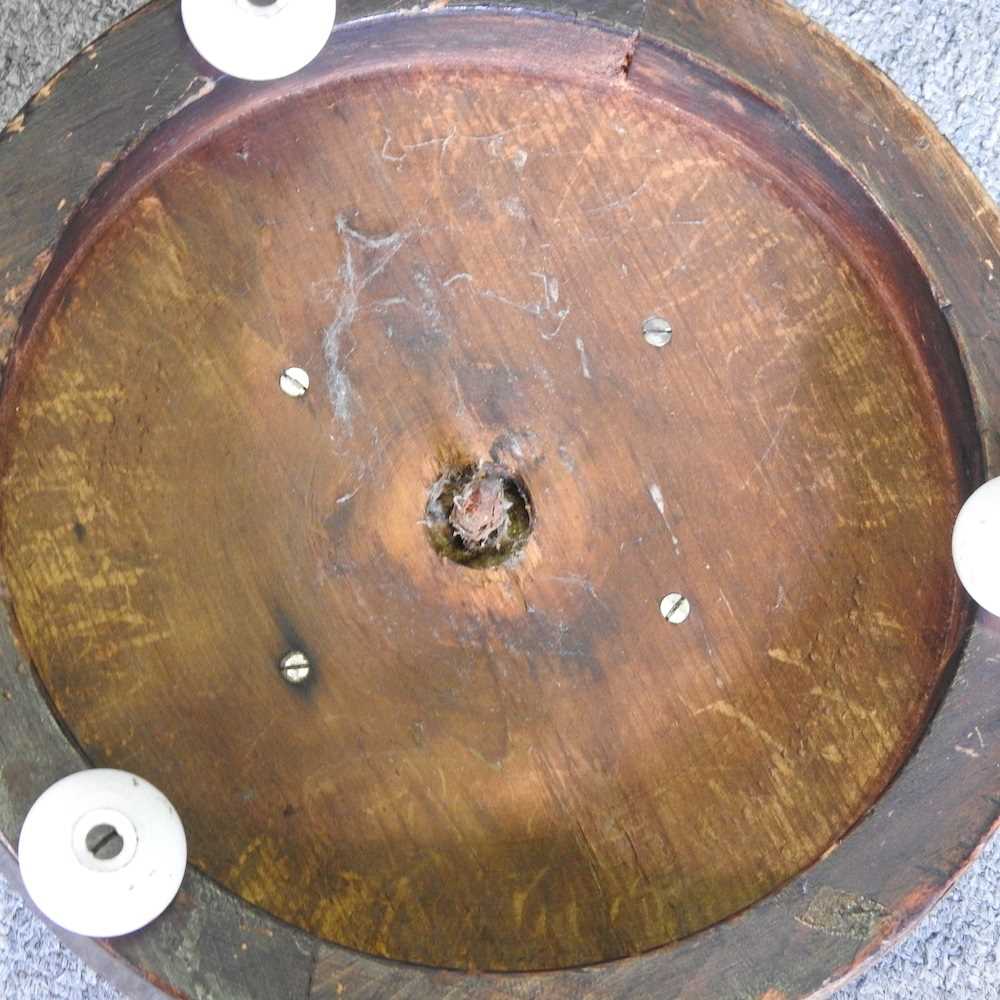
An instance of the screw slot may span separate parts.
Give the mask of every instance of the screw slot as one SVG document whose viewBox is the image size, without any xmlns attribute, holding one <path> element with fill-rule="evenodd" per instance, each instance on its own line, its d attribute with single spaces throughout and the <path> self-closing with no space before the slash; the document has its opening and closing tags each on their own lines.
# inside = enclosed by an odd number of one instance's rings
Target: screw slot
<svg viewBox="0 0 1000 1000">
<path fill-rule="evenodd" d="M 655 315 L 646 319 L 643 325 L 643 336 L 647 344 L 654 347 L 661 348 L 671 343 L 673 331 L 670 323 L 661 317 Z"/>
<path fill-rule="evenodd" d="M 88 832 L 85 839 L 86 849 L 96 858 L 103 861 L 112 860 L 120 855 L 124 848 L 124 839 L 115 827 L 108 823 L 99 823 Z"/>
<path fill-rule="evenodd" d="M 280 661 L 279 670 L 283 678 L 289 683 L 295 685 L 304 683 L 309 677 L 311 670 L 311 665 L 307 656 L 301 651 L 295 650 L 285 654 Z"/>
<path fill-rule="evenodd" d="M 279 379 L 279 385 L 283 393 L 292 398 L 303 397 L 310 387 L 310 378 L 306 371 L 297 367 L 291 367 L 284 370 Z"/>
<path fill-rule="evenodd" d="M 682 595 L 677 593 L 673 593 L 664 597 L 660 604 L 660 613 L 667 622 L 676 625 L 680 625 L 687 621 L 691 611 L 690 601 Z"/>
</svg>

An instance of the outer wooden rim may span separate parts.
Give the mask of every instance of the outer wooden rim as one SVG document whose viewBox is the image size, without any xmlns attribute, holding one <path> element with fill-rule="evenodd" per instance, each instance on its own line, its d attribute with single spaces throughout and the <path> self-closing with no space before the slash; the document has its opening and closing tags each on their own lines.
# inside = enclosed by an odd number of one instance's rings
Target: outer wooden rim
<svg viewBox="0 0 1000 1000">
<path fill-rule="evenodd" d="M 276 922 L 189 870 L 181 895 L 164 917 L 139 934 L 109 943 L 75 940 L 70 943 L 132 995 L 238 998 L 420 997 L 756 997 L 769 1000 L 823 994 L 889 946 L 953 883 L 1000 823 L 1000 621 L 977 611 L 971 621 L 952 682 L 920 746 L 869 816 L 834 850 L 782 890 L 736 918 L 645 956 L 587 969 L 542 974 L 471 976 L 376 960 L 321 943 Z M 723 75 L 745 87 L 746 98 L 804 132 L 855 176 L 910 246 L 934 287 L 955 342 L 927 345 L 929 368 L 946 379 L 944 358 L 957 345 L 971 388 L 979 441 L 969 438 L 965 462 L 973 482 L 1000 471 L 1000 214 L 966 166 L 933 126 L 888 80 L 780 0 L 606 0 L 577 8 L 535 0 L 535 12 L 593 23 L 594 71 L 654 86 L 666 56 Z M 145 136 L 210 93 L 238 101 L 247 90 L 203 64 L 186 41 L 175 0 L 156 0 L 86 50 L 46 85 L 0 136 L 0 188 L 7 194 L 0 229 L 0 358 L 8 354 L 21 318 L 64 230 L 100 207 L 102 176 Z M 0 852 L 0 871 L 14 874 L 13 845 L 29 805 L 47 785 L 87 763 L 53 717 L 28 662 L 20 655 L 6 608 L 0 626 L 0 704 L 0 833 L 9 849 Z M 348 40 L 390 27 L 388 22 L 346 25 L 393 13 L 394 33 L 410 33 L 425 45 L 444 28 L 486 25 L 487 11 L 416 9 L 383 0 L 347 0 L 325 59 L 335 60 Z M 102 129 L 86 127 L 100 112 Z"/>
</svg>

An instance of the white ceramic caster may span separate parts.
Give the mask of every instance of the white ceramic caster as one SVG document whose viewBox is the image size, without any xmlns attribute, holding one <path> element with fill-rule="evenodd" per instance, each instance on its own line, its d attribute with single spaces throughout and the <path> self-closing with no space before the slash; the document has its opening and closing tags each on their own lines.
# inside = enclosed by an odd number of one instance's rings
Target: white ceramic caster
<svg viewBox="0 0 1000 1000">
<path fill-rule="evenodd" d="M 955 568 L 960 580 L 972 598 L 991 614 L 1000 616 L 1000 478 L 995 478 L 982 486 L 967 500 L 958 517 L 954 529 L 952 547 Z"/>
<path fill-rule="evenodd" d="M 179 818 L 167 798 L 148 782 L 123 770 L 98 769 L 79 772 L 55 783 L 38 798 L 24 822 L 17 849 L 24 887 L 40 910 L 54 923 L 77 934 L 105 938 L 134 932 L 158 917 L 175 897 L 183 878 L 187 856 L 186 838 Z"/>
<path fill-rule="evenodd" d="M 302 69 L 318 55 L 328 40 L 335 22 L 336 0 L 277 0 L 266 4 L 253 0 L 182 0 L 182 17 L 191 42 L 203 58 L 225 74 L 248 80 L 261 81 L 282 78 Z"/>
</svg>

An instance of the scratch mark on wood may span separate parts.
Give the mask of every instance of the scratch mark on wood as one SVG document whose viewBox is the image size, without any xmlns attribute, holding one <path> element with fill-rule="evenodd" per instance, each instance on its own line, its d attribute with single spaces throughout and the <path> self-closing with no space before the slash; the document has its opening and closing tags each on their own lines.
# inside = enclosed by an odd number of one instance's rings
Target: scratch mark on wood
<svg viewBox="0 0 1000 1000">
<path fill-rule="evenodd" d="M 478 293 L 480 297 L 494 301 L 506 305 L 531 316 L 539 317 L 541 314 L 541 308 L 538 304 L 532 303 L 520 303 L 510 299 L 492 290 L 488 289 Z"/>
<path fill-rule="evenodd" d="M 769 658 L 783 664 L 789 665 L 804 669 L 805 665 L 800 656 L 780 648 L 770 648 L 767 652 Z"/>
<path fill-rule="evenodd" d="M 770 759 L 774 768 L 786 778 L 792 776 L 793 770 L 786 758 L 786 749 L 770 733 L 750 716 L 733 706 L 730 702 L 723 700 L 718 700 L 692 713 L 696 716 L 709 712 L 720 714 L 737 722 L 758 737 L 765 746 L 772 751 Z"/>
<path fill-rule="evenodd" d="M 654 504 L 659 512 L 670 535 L 675 554 L 680 555 L 680 544 L 679 540 L 675 534 L 666 513 L 665 499 L 661 488 L 658 483 L 654 482 L 648 486 L 649 494 Z"/>
<path fill-rule="evenodd" d="M 762 473 L 771 456 L 779 451 L 780 443 L 791 416 L 795 410 L 794 402 L 801 385 L 802 375 L 801 370 L 797 377 L 791 394 L 777 425 L 772 432 L 767 446 L 755 464 L 754 468 L 748 476 L 741 487 L 741 491 L 748 489 L 755 474 Z"/>
<path fill-rule="evenodd" d="M 406 160 L 409 153 L 422 149 L 436 146 L 440 146 L 440 155 L 442 160 L 450 143 L 456 138 L 457 130 L 454 126 L 446 136 L 432 137 L 413 144 L 398 144 L 398 148 L 403 152 L 400 156 L 388 151 L 395 141 L 390 130 L 383 127 L 383 131 L 385 135 L 385 140 L 381 150 L 382 159 L 391 162 L 401 163 Z"/>
<path fill-rule="evenodd" d="M 733 609 L 728 599 L 720 587 L 719 594 L 720 592 L 720 601 L 724 603 L 730 614 L 734 618 L 736 617 Z"/>
<path fill-rule="evenodd" d="M 632 211 L 631 202 L 638 196 L 645 191 L 648 183 L 648 178 L 644 178 L 633 190 L 619 198 L 601 205 L 588 209 L 584 209 L 584 214 L 588 216 L 597 216 L 609 213 L 621 208 L 628 208 L 630 217 L 633 215 Z"/>
<path fill-rule="evenodd" d="M 554 339 L 560 332 L 571 311 L 569 307 L 557 308 L 559 300 L 559 284 L 557 278 L 532 271 L 532 276 L 541 279 L 543 286 L 542 299 L 538 302 L 523 303 L 511 299 L 491 289 L 486 289 L 476 293 L 481 298 L 497 302 L 540 320 L 556 321 L 556 328 L 541 333 L 541 338 L 546 341 Z"/>
<path fill-rule="evenodd" d="M 569 175 L 566 185 L 553 213 L 554 217 L 559 220 L 563 208 L 570 194 L 575 188 L 577 179 L 590 152 L 593 146 L 593 140 L 591 140 L 580 154 L 577 161 Z"/>
<path fill-rule="evenodd" d="M 587 354 L 583 340 L 578 337 L 575 342 L 577 350 L 580 356 L 582 374 L 586 380 L 592 380 L 592 375 L 589 367 Z"/>
<path fill-rule="evenodd" d="M 191 82 L 181 96 L 178 102 L 167 114 L 166 118 L 172 118 L 191 105 L 212 93 L 216 89 L 217 81 L 209 77 L 197 76 Z M 194 87 L 198 88 L 194 93 L 190 93 Z"/>
<path fill-rule="evenodd" d="M 464 396 L 456 372 L 453 371 L 451 376 L 457 404 L 455 411 L 455 417 L 463 417 L 466 413 L 466 406 Z"/>
</svg>

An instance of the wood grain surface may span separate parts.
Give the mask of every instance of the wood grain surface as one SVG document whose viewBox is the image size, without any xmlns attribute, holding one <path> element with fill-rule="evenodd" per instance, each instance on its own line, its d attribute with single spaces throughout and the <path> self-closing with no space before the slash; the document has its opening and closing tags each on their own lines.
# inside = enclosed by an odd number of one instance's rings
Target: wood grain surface
<svg viewBox="0 0 1000 1000">
<path fill-rule="evenodd" d="M 94 763 L 136 770 L 164 789 L 184 816 L 195 864 L 249 901 L 328 940 L 387 957 L 453 968 L 546 969 L 620 958 L 684 937 L 757 901 L 815 859 L 859 818 L 909 752 L 955 644 L 957 595 L 949 564 L 949 530 L 963 493 L 942 408 L 918 364 L 919 316 L 931 293 L 893 259 L 902 249 L 790 141 L 771 149 L 766 131 L 734 136 L 687 113 L 700 81 L 673 74 L 673 105 L 613 77 L 591 91 L 544 77 L 430 68 L 377 74 L 268 107 L 201 142 L 132 189 L 129 203 L 66 274 L 23 345 L 7 390 L 1 548 L 20 629 L 57 710 Z M 440 559 L 421 523 L 430 488 L 443 472 L 487 460 L 505 464 L 528 484 L 537 522 L 526 549 L 486 572 Z M 307 651 L 314 671 L 305 689 L 288 690 L 274 666 L 289 648 Z M 300 402 L 278 392 L 278 374 L 291 363 L 312 372 L 314 386 Z M 657 606 L 673 590 L 689 596 L 695 611 L 683 628 L 664 623 Z M 662 350 L 643 340 L 643 320 L 661 313 L 675 329 Z M 473 67 L 475 48 L 449 57 Z"/>
<path fill-rule="evenodd" d="M 859 962 L 938 894 L 997 818 L 989 665 L 1000 637 L 980 618 L 971 624 L 950 568 L 947 539 L 957 506 L 994 455 L 992 330 L 996 213 L 943 142 L 873 75 L 776 4 L 740 5 L 755 30 L 720 6 L 677 3 L 589 16 L 616 23 L 615 31 L 495 12 L 397 17 L 340 30 L 327 54 L 306 76 L 261 89 L 218 80 L 198 65 L 157 133 L 107 176 L 68 229 L 29 305 L 4 383 L 0 546 L 17 632 L 58 717 L 92 762 L 131 768 L 161 785 L 185 816 L 194 865 L 241 897 L 331 943 L 322 946 L 269 920 L 246 924 L 238 902 L 193 872 L 184 896 L 157 927 L 115 948 L 146 975 L 178 995 L 272 996 L 279 981 L 296 996 L 800 996 Z M 484 570 L 441 559 L 424 525 L 428 495 L 443 472 L 489 461 L 515 472 L 531 495 L 532 536 L 516 558 Z M 0 810 L 8 832 L 29 801 L 31 724 L 3 736 L 13 802 Z M 869 818 L 837 848 L 907 758 L 943 691 L 946 703 L 920 750 Z M 851 86 L 841 109 L 814 97 L 813 56 Z M 305 649 L 314 664 L 308 685 L 288 688 L 275 666 L 289 648 Z M 164 37 L 162 2 L 132 25 L 137 53 Z M 683 626 L 664 623 L 657 606 L 666 592 L 685 593 L 694 609 Z M 312 373 L 304 399 L 282 395 L 277 377 L 291 363 Z M 421 970 L 366 954 L 454 970 L 568 970 L 521 977 Z M 20 669 L 3 675 L 20 710 L 40 711 Z M 661 350 L 643 341 L 643 322 L 655 314 L 674 328 Z M 853 129 L 864 119 L 900 142 L 863 145 Z M 911 216 L 896 190 L 901 178 L 929 204 Z M 8 316 L 21 308 L 34 279 L 7 286 Z M 971 755 L 956 751 L 968 730 L 986 734 Z M 956 225 L 971 200 L 980 229 Z M 51 125 L 40 107 L 36 143 Z"/>
</svg>

